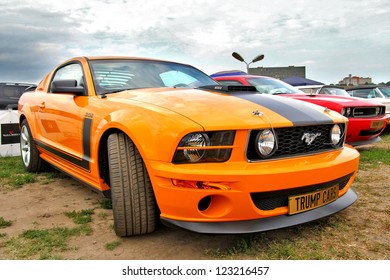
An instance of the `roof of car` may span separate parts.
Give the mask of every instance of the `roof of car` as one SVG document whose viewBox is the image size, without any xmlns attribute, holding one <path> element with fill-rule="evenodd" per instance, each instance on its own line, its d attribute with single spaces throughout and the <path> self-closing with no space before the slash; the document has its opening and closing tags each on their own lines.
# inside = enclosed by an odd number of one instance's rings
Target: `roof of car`
<svg viewBox="0 0 390 280">
<path fill-rule="evenodd" d="M 209 75 L 214 78 L 214 77 L 235 76 L 245 76 L 249 75 L 245 72 L 238 70 L 225 70 L 227 71 L 223 71 L 217 72 L 216 73 Z"/>
<path fill-rule="evenodd" d="M 88 56 L 84 57 L 76 57 L 71 60 L 83 58 L 89 60 L 140 60 L 151 61 L 155 61 L 172 62 L 170 61 L 161 59 L 151 58 L 142 57 L 124 56 Z"/>
<path fill-rule="evenodd" d="M 375 85 L 363 85 L 361 86 L 357 86 L 345 88 L 347 90 L 365 89 L 371 89 L 376 88 L 381 86 Z"/>
<path fill-rule="evenodd" d="M 209 76 L 216 78 L 257 78 L 272 79 L 276 79 L 276 78 L 265 76 L 254 75 L 246 74 L 227 75 L 216 76 L 212 76 L 215 74 Z"/>
<path fill-rule="evenodd" d="M 343 86 L 331 85 L 324 85 L 320 88 L 332 88 L 345 89 Z"/>
<path fill-rule="evenodd" d="M 81 60 L 81 61 L 85 60 L 89 61 L 94 60 L 136 60 L 151 61 L 168 62 L 175 63 L 183 65 L 187 65 L 185 63 L 181 63 L 173 61 L 160 59 L 142 57 L 122 56 L 81 56 L 77 57 L 74 57 L 67 60 L 61 63 L 61 65 L 63 65 L 76 60 Z"/>
</svg>

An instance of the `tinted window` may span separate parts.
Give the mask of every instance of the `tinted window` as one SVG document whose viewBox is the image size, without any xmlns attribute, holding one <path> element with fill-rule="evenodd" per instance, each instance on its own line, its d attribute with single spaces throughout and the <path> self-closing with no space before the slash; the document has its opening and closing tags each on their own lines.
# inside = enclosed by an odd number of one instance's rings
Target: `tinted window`
<svg viewBox="0 0 390 280">
<path fill-rule="evenodd" d="M 375 90 L 373 89 L 356 89 L 348 92 L 354 97 L 365 98 L 374 98 L 375 96 Z"/>
<path fill-rule="evenodd" d="M 15 109 L 17 108 L 17 104 L 20 97 L 26 89 L 30 87 L 30 85 L 4 84 L 0 86 L 0 109 L 6 109 L 8 108 Z"/>
<path fill-rule="evenodd" d="M 303 93 L 300 90 L 282 81 L 276 79 L 258 78 L 251 78 L 247 80 L 249 84 L 256 87 L 257 91 L 268 94 L 281 94 L 285 93 L 287 94 L 294 93 Z"/>
<path fill-rule="evenodd" d="M 379 89 L 383 95 L 387 98 L 390 98 L 390 87 L 380 87 Z"/>
<path fill-rule="evenodd" d="M 169 87 L 183 87 L 194 88 L 207 85 L 216 85 L 217 83 L 204 73 L 191 66 L 168 62 L 141 60 L 93 60 L 89 62 L 97 94 L 103 94 L 118 91 L 131 89 L 144 88 Z"/>
<path fill-rule="evenodd" d="M 318 94 L 336 95 L 343 96 L 350 96 L 346 90 L 340 88 L 336 88 L 324 87 L 319 90 Z"/>
</svg>

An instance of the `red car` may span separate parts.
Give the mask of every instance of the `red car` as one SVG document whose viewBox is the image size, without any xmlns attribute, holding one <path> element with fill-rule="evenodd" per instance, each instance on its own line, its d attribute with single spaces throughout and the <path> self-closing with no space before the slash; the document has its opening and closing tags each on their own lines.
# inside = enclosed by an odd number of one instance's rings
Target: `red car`
<svg viewBox="0 0 390 280">
<path fill-rule="evenodd" d="M 210 76 L 215 80 L 224 85 L 247 85 L 256 87 L 257 91 L 260 93 L 276 95 L 292 98 L 316 104 L 330 109 L 336 111 L 349 119 L 346 139 L 346 143 L 355 146 L 365 145 L 374 143 L 380 140 L 380 135 L 387 125 L 389 121 L 389 117 L 385 112 L 385 106 L 377 102 L 370 102 L 351 97 L 326 95 L 306 94 L 298 89 L 286 83 L 274 78 L 261 76 L 249 75 L 231 75 L 223 74 L 221 75 L 215 74 Z"/>
</svg>

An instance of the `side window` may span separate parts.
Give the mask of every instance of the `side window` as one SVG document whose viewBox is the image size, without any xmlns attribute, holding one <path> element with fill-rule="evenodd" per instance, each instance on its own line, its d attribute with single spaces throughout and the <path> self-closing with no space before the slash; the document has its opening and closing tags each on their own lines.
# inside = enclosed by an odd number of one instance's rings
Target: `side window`
<svg viewBox="0 0 390 280">
<path fill-rule="evenodd" d="M 72 64 L 69 64 L 57 70 L 55 74 L 54 73 L 53 81 L 62 80 L 76 80 L 77 82 L 77 86 L 81 86 L 84 87 L 84 77 L 81 65 L 76 63 Z"/>
<path fill-rule="evenodd" d="M 375 90 L 371 89 L 365 91 L 367 94 L 367 98 L 375 98 Z"/>
<path fill-rule="evenodd" d="M 4 97 L 11 99 L 18 100 L 20 96 L 23 92 L 23 90 L 18 86 L 4 86 L 3 91 L 4 89 L 3 95 L 4 93 Z"/>
<path fill-rule="evenodd" d="M 370 94 L 370 90 L 362 89 L 357 89 L 359 90 L 355 90 L 353 91 L 353 95 L 354 97 L 367 98 L 371 98 Z"/>
</svg>

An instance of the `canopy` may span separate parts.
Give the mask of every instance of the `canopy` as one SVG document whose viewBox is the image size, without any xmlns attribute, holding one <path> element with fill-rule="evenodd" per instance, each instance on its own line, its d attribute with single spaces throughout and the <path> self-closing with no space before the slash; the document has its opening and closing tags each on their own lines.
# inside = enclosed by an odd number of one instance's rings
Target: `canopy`
<svg viewBox="0 0 390 280">
<path fill-rule="evenodd" d="M 247 73 L 239 70 L 228 70 L 226 71 L 221 71 L 210 75 L 210 77 L 214 78 L 215 77 L 229 76 L 238 75 L 248 75 Z"/>
</svg>

